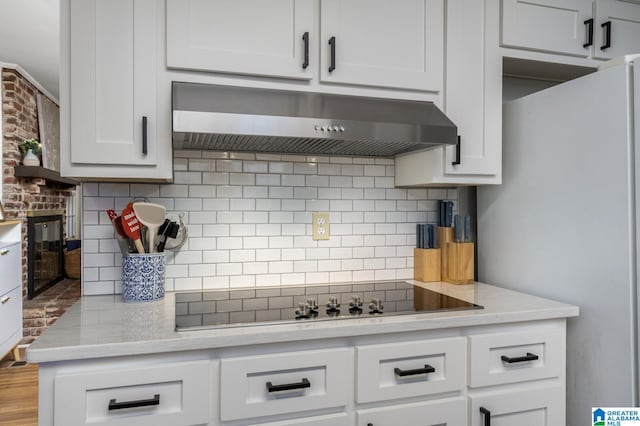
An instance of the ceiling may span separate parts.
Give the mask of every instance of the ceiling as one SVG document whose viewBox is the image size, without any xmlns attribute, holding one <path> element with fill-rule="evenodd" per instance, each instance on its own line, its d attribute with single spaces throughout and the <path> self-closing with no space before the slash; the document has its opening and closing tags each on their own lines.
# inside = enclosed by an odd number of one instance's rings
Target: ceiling
<svg viewBox="0 0 640 426">
<path fill-rule="evenodd" d="M 59 97 L 59 0 L 0 0 L 0 62 L 18 64 L 55 97 Z"/>
</svg>

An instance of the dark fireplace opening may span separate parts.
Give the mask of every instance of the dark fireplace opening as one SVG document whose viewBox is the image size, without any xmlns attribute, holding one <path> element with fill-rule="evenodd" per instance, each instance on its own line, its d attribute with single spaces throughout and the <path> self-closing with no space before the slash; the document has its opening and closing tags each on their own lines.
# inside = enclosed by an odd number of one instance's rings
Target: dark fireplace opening
<svg viewBox="0 0 640 426">
<path fill-rule="evenodd" d="M 27 218 L 28 258 L 28 299 L 32 299 L 36 296 L 63 279 L 63 221 L 61 213 L 54 215 L 40 215 Z"/>
</svg>

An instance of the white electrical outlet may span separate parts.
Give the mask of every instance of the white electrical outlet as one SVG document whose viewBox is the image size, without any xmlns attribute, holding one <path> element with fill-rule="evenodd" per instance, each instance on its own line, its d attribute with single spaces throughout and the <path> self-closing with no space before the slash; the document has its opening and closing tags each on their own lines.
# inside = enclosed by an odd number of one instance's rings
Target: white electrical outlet
<svg viewBox="0 0 640 426">
<path fill-rule="evenodd" d="M 313 240 L 328 240 L 330 235 L 329 213 L 313 213 L 312 225 L 313 235 Z"/>
</svg>

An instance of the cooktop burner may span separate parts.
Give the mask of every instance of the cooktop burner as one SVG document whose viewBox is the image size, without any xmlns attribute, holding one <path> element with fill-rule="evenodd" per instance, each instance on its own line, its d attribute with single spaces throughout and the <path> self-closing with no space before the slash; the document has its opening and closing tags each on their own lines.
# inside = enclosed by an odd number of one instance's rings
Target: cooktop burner
<svg viewBox="0 0 640 426">
<path fill-rule="evenodd" d="M 412 314 L 439 311 L 474 309 L 482 309 L 482 306 L 448 296 L 402 281 L 392 282 L 368 282 L 349 284 L 270 287 L 232 290 L 215 290 L 200 292 L 175 293 L 176 331 L 182 331 L 203 329 L 311 321 Z"/>
</svg>

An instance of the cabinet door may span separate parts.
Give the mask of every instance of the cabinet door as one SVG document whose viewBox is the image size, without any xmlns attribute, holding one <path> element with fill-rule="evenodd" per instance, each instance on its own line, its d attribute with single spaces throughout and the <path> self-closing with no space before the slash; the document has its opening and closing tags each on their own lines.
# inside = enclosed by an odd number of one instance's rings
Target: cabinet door
<svg viewBox="0 0 640 426">
<path fill-rule="evenodd" d="M 502 0 L 502 31 L 501 44 L 504 46 L 586 57 L 590 55 L 590 47 L 584 47 L 587 37 L 587 27 L 584 23 L 585 20 L 592 18 L 592 0 L 533 0 L 529 1 L 517 0 Z"/>
<path fill-rule="evenodd" d="M 407 89 L 434 92 L 441 91 L 443 78 L 444 10 L 443 0 L 404 0 L 391 2 L 384 0 L 321 0 L 321 80 L 325 82 Z M 336 53 L 332 61 L 332 49 Z M 333 39 L 333 47 L 328 43 Z"/>
<path fill-rule="evenodd" d="M 71 162 L 81 164 L 144 165 L 156 165 L 156 143 L 157 101 L 156 97 L 157 69 L 157 27 L 159 2 L 155 0 L 70 0 L 70 13 L 70 154 Z M 145 116 L 146 118 L 146 155 L 143 140 Z"/>
<path fill-rule="evenodd" d="M 374 426 L 393 426 L 397 425 L 410 426 L 458 426 L 467 424 L 467 408 L 464 400 L 462 397 L 445 400 L 396 405 L 379 408 L 357 410 L 357 426 L 364 426 L 371 425 Z M 471 423 L 475 425 L 480 423 Z"/>
<path fill-rule="evenodd" d="M 491 424 L 493 426 L 556 426 L 565 424 L 565 402 L 564 391 L 561 386 L 519 391 L 508 391 L 485 393 L 480 396 L 471 396 L 471 425 Z M 490 423 L 486 420 L 490 416 Z"/>
<path fill-rule="evenodd" d="M 640 4 L 617 0 L 596 0 L 596 12 L 594 44 L 594 52 L 593 56 L 596 58 L 607 59 L 627 54 L 640 53 Z M 607 42 L 607 32 L 606 30 L 607 22 L 610 27 L 610 47 L 603 48 Z"/>
<path fill-rule="evenodd" d="M 313 2 L 308 0 L 273 0 L 267 2 L 260 0 L 167 0 L 167 67 L 176 68 L 304 79 L 311 79 L 318 62 L 313 56 L 313 46 L 318 44 L 313 31 Z M 305 44 L 308 48 L 309 63 L 305 66 Z M 308 38 L 306 44 L 303 38 L 306 32 Z"/>
</svg>

